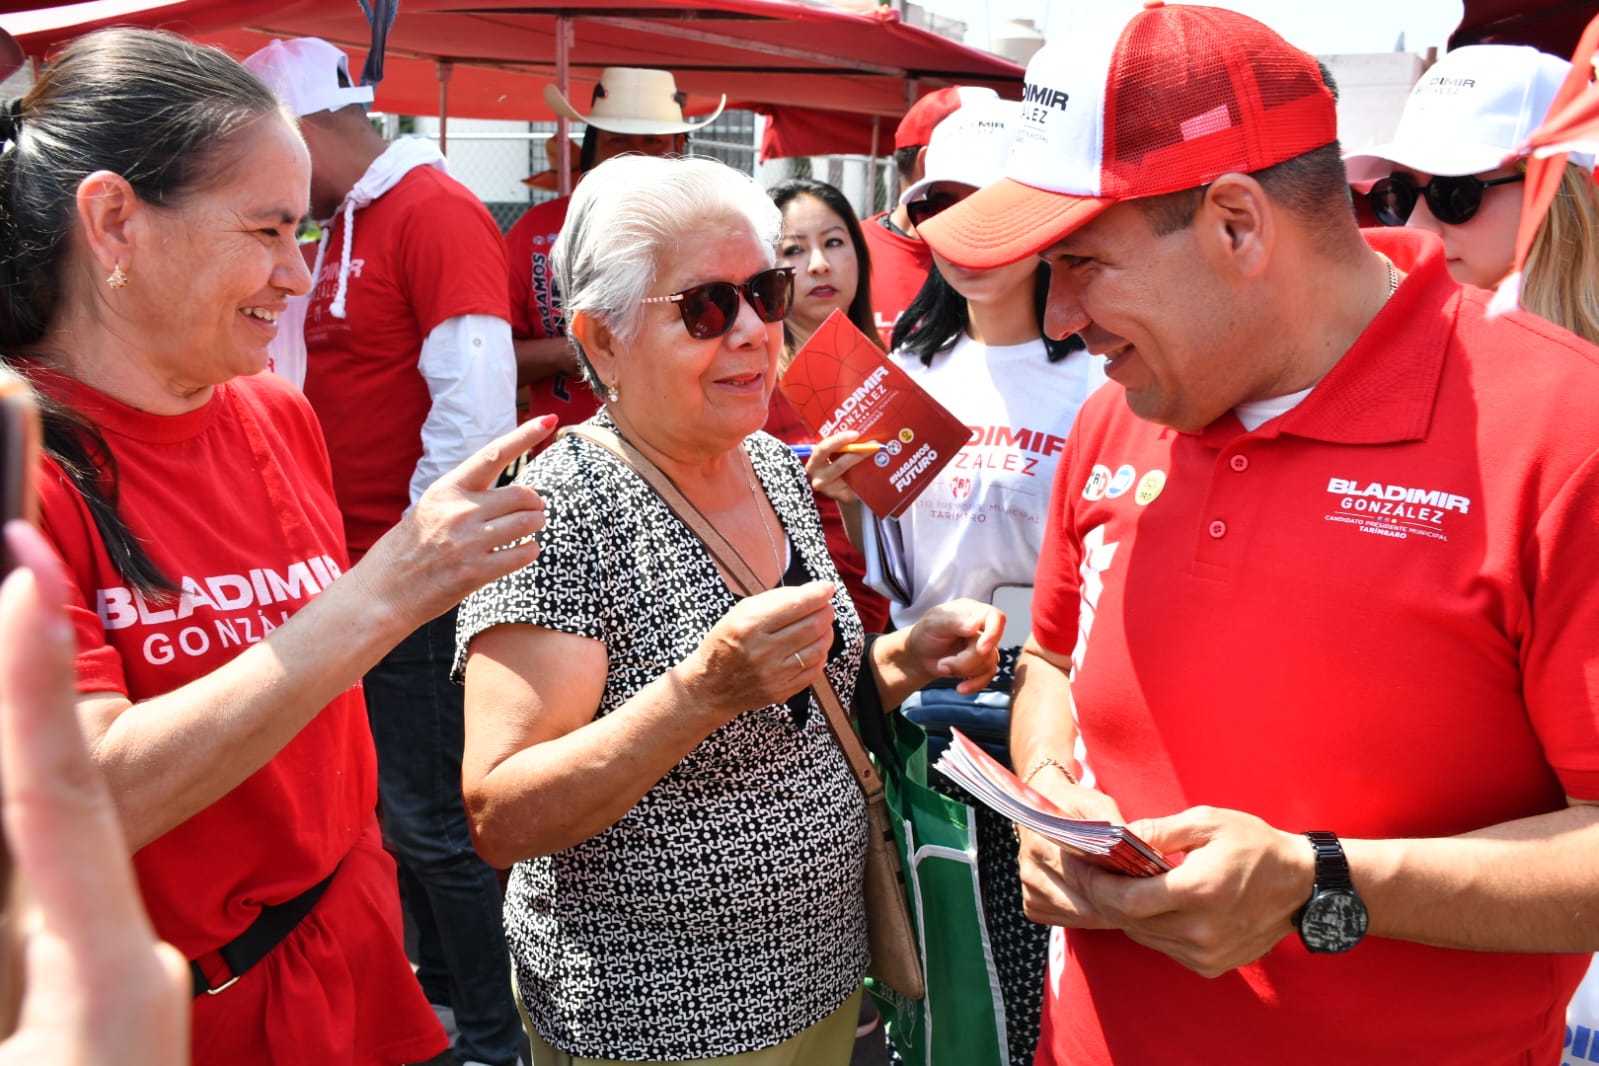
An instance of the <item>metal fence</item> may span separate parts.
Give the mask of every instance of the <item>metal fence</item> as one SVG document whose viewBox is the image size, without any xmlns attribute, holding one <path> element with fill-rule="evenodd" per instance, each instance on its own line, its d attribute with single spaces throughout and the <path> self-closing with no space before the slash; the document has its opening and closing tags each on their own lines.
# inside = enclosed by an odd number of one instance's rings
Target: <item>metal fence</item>
<svg viewBox="0 0 1599 1066">
<path fill-rule="evenodd" d="M 557 130 L 555 123 L 519 123 L 451 118 L 447 133 L 446 152 L 452 174 L 479 195 L 503 231 L 509 229 L 530 206 L 556 197 L 557 192 L 526 185 L 523 180 L 550 167 L 546 146 Z M 762 129 L 760 117 L 749 111 L 726 111 L 712 124 L 690 136 L 688 154 L 714 157 L 754 177 L 766 188 L 793 176 L 811 176 L 838 186 L 864 217 L 884 208 L 895 185 L 891 160 L 880 159 L 876 168 L 866 156 L 805 157 L 757 162 Z M 438 120 L 426 117 L 375 116 L 386 136 L 414 133 L 438 139 Z M 572 124 L 573 152 L 581 142 L 583 126 Z"/>
<path fill-rule="evenodd" d="M 524 184 L 526 178 L 550 168 L 546 144 L 556 135 L 556 123 L 517 123 L 451 118 L 447 131 L 446 152 L 452 174 L 479 195 L 503 231 L 509 229 L 530 206 L 554 198 L 558 193 Z M 754 112 L 728 111 L 689 139 L 689 155 L 713 156 L 746 173 L 757 174 L 758 122 Z M 402 118 L 385 115 L 382 126 L 387 136 L 412 132 L 438 140 L 438 121 L 432 118 Z M 571 132 L 574 154 L 583 136 L 583 125 L 574 123 Z"/>
</svg>

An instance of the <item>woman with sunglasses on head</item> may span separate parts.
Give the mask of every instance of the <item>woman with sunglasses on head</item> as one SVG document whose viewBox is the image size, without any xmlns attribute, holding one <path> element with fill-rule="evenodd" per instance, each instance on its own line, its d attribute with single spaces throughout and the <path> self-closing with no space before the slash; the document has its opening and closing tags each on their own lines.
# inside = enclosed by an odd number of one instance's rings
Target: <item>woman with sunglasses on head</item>
<svg viewBox="0 0 1599 1066">
<path fill-rule="evenodd" d="M 951 727 L 959 728 L 1008 764 L 1009 689 L 1016 656 L 1029 627 L 1026 608 L 1041 545 L 1054 470 L 1077 410 L 1103 377 L 1078 339 L 1048 340 L 1042 327 L 1049 268 L 1033 257 L 992 271 L 973 271 L 954 265 L 930 242 L 935 268 L 894 329 L 894 359 L 931 395 L 972 429 L 971 439 L 897 521 L 877 524 L 878 535 L 900 537 L 909 600 L 890 604 L 895 626 L 911 626 L 935 603 L 956 595 L 999 603 L 1009 614 L 998 677 L 979 693 L 961 692 L 937 682 L 906 700 L 902 712 L 929 731 L 931 756 L 946 747 Z M 984 915 L 1005 1009 L 1005 1028 L 1012 1062 L 1030 1062 L 1038 1036 L 1048 931 L 1022 914 L 1015 835 L 1006 819 L 977 807 L 977 836 Z M 1018 104 L 988 98 L 968 103 L 936 126 L 926 153 L 925 178 L 905 191 L 903 202 L 916 226 L 1001 176 L 1016 137 Z M 859 457 L 834 458 L 842 434 L 814 453 L 809 467 L 820 488 L 850 506 L 855 498 L 840 477 Z M 935 774 L 932 786 L 964 801 L 970 798 Z"/>
<path fill-rule="evenodd" d="M 1522 209 L 1524 164 L 1511 158 L 1542 121 L 1570 66 L 1566 61 L 1525 46 L 1475 45 L 1452 51 L 1425 73 L 1410 94 L 1393 141 L 1345 157 L 1349 180 L 1363 193 L 1378 221 L 1385 226 L 1409 226 L 1433 231 L 1443 240 L 1451 276 L 1463 283 L 1492 289 L 1510 272 Z M 1558 191 L 1529 254 L 1520 292 L 1526 309 L 1591 341 L 1599 342 L 1599 199 L 1592 176 L 1593 157 L 1573 154 L 1568 158 Z"/>
<path fill-rule="evenodd" d="M 874 321 L 869 283 L 871 272 L 869 253 L 858 220 L 844 195 L 832 185 L 810 179 L 792 179 L 770 189 L 771 198 L 783 214 L 778 249 L 778 262 L 794 270 L 795 303 L 784 323 L 784 348 L 780 374 L 786 371 L 796 352 L 835 310 L 843 310 L 855 326 L 876 345 L 882 345 Z M 887 600 L 865 584 L 865 561 L 846 529 L 837 503 L 818 493 L 816 500 L 831 554 L 866 629 L 871 633 L 885 629 L 889 617 Z M 814 444 L 818 440 L 780 389 L 773 392 L 770 415 L 764 429 L 789 445 Z"/>
<path fill-rule="evenodd" d="M 553 257 L 579 364 L 605 405 L 595 417 L 545 450 L 521 477 L 548 500 L 548 521 L 535 564 L 481 589 L 462 606 L 457 665 L 466 680 L 465 797 L 477 847 L 496 866 L 514 866 L 505 907 L 506 929 L 538 1064 L 702 1060 L 801 1066 L 849 1062 L 867 959 L 862 882 L 867 841 L 864 799 L 809 687 L 832 684 L 846 706 L 860 692 L 892 704 L 936 677 L 960 677 L 974 691 L 993 675 L 1001 618 L 991 606 L 967 600 L 935 607 L 917 625 L 868 642 L 829 558 L 805 473 L 787 446 L 762 432 L 782 350 L 781 326 L 792 299 L 792 271 L 773 265 L 780 213 L 751 179 L 714 160 L 623 157 L 601 164 L 579 186 Z M 693 530 L 694 512 L 756 575 L 750 596 Z M 664 477 L 683 500 L 674 511 L 644 475 Z"/>
</svg>

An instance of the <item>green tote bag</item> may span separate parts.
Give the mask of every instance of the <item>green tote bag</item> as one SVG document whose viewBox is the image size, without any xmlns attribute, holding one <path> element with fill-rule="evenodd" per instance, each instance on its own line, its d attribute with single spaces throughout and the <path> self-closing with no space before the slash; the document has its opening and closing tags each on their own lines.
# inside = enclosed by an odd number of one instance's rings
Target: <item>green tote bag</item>
<svg viewBox="0 0 1599 1066">
<path fill-rule="evenodd" d="M 885 780 L 886 796 L 903 862 L 909 908 L 920 940 L 927 988 L 925 999 L 912 1000 L 877 981 L 867 981 L 891 1038 L 907 1066 L 1009 1066 L 1001 991 L 983 919 L 972 808 L 928 788 L 927 737 L 922 728 L 898 713 L 886 714 L 882 733 L 864 728 Z"/>
</svg>

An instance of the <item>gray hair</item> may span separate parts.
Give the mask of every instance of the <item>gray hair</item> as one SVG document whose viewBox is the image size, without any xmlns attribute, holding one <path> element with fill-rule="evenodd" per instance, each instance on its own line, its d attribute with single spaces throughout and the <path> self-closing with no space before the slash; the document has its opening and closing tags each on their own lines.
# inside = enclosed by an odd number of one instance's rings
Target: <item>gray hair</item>
<svg viewBox="0 0 1599 1066">
<path fill-rule="evenodd" d="M 627 154 L 608 160 L 586 174 L 573 195 L 565 222 L 551 252 L 552 268 L 568 324 L 578 311 L 596 316 L 622 343 L 632 343 L 641 331 L 642 301 L 675 248 L 702 223 L 737 219 L 748 224 L 761 244 L 774 248 L 781 232 L 781 212 L 754 179 L 711 157 L 661 158 Z M 599 393 L 604 390 L 580 344 L 567 328 L 585 380 Z"/>
</svg>

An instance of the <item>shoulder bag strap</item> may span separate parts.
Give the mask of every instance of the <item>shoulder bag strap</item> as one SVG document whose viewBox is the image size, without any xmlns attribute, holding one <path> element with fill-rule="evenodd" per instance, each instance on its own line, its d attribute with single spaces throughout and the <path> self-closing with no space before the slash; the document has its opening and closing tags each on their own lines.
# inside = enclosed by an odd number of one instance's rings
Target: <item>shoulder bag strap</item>
<svg viewBox="0 0 1599 1066">
<path fill-rule="evenodd" d="M 733 592 L 746 597 L 761 588 L 761 582 L 736 549 L 661 470 L 646 456 L 613 432 L 590 424 L 566 427 L 563 432 L 580 436 L 606 449 L 639 475 L 686 526 L 700 538 L 713 558 L 728 576 Z M 843 752 L 861 789 L 869 800 L 883 792 L 883 782 L 830 682 L 824 672 L 821 683 L 812 686 L 835 740 Z"/>
</svg>

